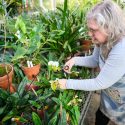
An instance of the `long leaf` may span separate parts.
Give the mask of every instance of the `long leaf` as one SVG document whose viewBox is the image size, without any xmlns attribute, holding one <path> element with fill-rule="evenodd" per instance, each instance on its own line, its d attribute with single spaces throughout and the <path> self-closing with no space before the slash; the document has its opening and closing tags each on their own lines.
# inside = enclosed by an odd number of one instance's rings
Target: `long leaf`
<svg viewBox="0 0 125 125">
<path fill-rule="evenodd" d="M 39 117 L 35 112 L 32 112 L 32 116 L 34 124 L 35 125 L 43 125 L 42 122 Z"/>
<path fill-rule="evenodd" d="M 28 81 L 26 77 L 24 77 L 24 78 L 19 85 L 17 92 L 19 93 L 20 97 L 21 97 L 25 89 L 25 85 L 26 85 Z"/>
<path fill-rule="evenodd" d="M 60 100 L 58 98 L 54 97 L 52 97 L 52 100 L 55 102 L 59 105 L 61 104 Z"/>
<path fill-rule="evenodd" d="M 60 117 L 61 117 L 58 125 L 66 125 L 67 124 L 66 115 L 66 110 L 64 109 L 62 109 L 62 112 Z"/>
<path fill-rule="evenodd" d="M 64 9 L 63 14 L 63 18 L 62 23 L 63 21 L 62 28 L 63 30 L 64 28 L 64 27 L 66 19 L 66 14 L 68 7 L 67 9 L 67 5 L 68 1 L 66 0 L 64 0 Z"/>
</svg>

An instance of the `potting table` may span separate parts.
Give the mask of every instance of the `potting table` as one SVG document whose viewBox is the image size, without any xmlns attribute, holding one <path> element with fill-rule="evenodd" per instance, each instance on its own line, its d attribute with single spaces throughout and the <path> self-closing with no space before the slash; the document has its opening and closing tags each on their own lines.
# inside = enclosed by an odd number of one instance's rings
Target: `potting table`
<svg viewBox="0 0 125 125">
<path fill-rule="evenodd" d="M 81 113 L 79 123 L 79 125 L 84 125 L 84 120 L 86 116 L 86 114 L 88 110 L 91 100 L 92 92 L 84 92 L 84 97 L 83 95 L 81 106 L 80 104 Z"/>
<path fill-rule="evenodd" d="M 91 101 L 92 93 L 94 92 L 90 91 L 83 91 L 83 94 L 80 95 L 84 95 L 82 97 L 82 103 L 80 105 L 81 113 L 79 123 L 79 125 L 84 125 L 84 122 L 86 115 L 87 112 Z M 91 78 L 95 77 L 97 75 L 94 68 L 93 70 L 92 68 L 91 73 Z"/>
</svg>

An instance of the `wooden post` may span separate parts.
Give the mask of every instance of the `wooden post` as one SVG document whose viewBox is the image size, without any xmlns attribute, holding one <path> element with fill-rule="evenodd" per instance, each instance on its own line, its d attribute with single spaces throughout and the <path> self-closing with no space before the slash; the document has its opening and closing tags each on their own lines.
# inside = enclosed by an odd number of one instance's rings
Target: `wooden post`
<svg viewBox="0 0 125 125">
<path fill-rule="evenodd" d="M 55 11 L 56 9 L 56 0 L 51 0 L 52 10 Z"/>
<path fill-rule="evenodd" d="M 43 3 L 43 0 L 39 0 L 40 6 L 46 13 L 47 11 L 48 10 L 44 7 Z"/>
</svg>

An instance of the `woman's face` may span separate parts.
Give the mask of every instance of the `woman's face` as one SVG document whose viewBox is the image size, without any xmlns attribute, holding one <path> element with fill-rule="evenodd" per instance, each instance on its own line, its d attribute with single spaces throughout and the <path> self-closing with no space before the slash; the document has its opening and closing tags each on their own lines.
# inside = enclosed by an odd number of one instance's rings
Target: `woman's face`
<svg viewBox="0 0 125 125">
<path fill-rule="evenodd" d="M 100 28 L 99 30 L 99 27 L 94 20 L 89 20 L 87 24 L 89 30 L 88 33 L 91 38 L 92 38 L 92 42 L 96 44 L 101 44 L 106 43 L 107 39 L 107 37 L 106 32 L 105 34 L 103 30 L 102 32 Z"/>
</svg>

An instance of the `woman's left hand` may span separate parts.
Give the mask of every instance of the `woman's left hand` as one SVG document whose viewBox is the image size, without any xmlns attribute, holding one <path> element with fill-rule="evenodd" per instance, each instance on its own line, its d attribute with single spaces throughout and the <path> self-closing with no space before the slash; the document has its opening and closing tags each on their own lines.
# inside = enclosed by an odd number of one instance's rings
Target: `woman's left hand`
<svg viewBox="0 0 125 125">
<path fill-rule="evenodd" d="M 64 79 L 60 79 L 58 80 L 59 84 L 59 88 L 62 89 L 66 89 L 66 81 L 68 80 Z"/>
</svg>

